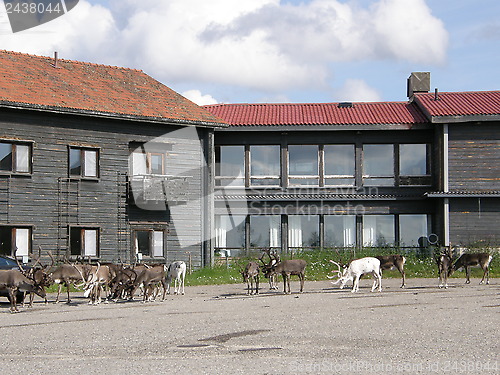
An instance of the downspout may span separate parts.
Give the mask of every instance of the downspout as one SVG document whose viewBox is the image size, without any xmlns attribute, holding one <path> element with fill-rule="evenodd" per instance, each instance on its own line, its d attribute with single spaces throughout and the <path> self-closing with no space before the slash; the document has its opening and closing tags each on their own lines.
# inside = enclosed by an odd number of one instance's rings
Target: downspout
<svg viewBox="0 0 500 375">
<path fill-rule="evenodd" d="M 449 131 L 448 124 L 443 124 L 443 175 L 443 192 L 448 194 L 449 190 Z M 449 220 L 450 216 L 449 203 L 449 198 L 444 198 L 443 207 L 443 216 L 444 246 L 450 246 L 450 224 Z"/>
</svg>

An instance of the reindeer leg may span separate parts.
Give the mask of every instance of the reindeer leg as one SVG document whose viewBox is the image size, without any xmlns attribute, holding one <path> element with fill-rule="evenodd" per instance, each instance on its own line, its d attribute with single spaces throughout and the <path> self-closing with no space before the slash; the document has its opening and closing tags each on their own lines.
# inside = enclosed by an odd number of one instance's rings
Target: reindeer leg
<svg viewBox="0 0 500 375">
<path fill-rule="evenodd" d="M 256 286 L 256 293 L 258 296 L 259 292 L 259 276 L 257 275 L 255 280 Z"/>
<path fill-rule="evenodd" d="M 467 266 L 465 266 L 466 276 L 466 284 L 469 284 L 470 282 L 470 268 Z"/>
<path fill-rule="evenodd" d="M 351 291 L 353 293 L 357 292 L 359 289 L 359 280 L 361 275 L 357 275 L 357 277 L 356 275 L 353 281 L 353 287 Z"/>
</svg>

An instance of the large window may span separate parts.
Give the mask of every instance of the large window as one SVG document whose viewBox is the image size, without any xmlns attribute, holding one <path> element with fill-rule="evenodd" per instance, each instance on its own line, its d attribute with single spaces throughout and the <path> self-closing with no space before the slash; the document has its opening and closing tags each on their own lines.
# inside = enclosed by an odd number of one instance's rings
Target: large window
<svg viewBox="0 0 500 375">
<path fill-rule="evenodd" d="M 98 178 L 98 158 L 99 154 L 97 149 L 84 148 L 76 147 L 69 147 L 69 173 L 70 177 L 94 178 Z"/>
<path fill-rule="evenodd" d="M 399 241 L 401 246 L 415 247 L 424 245 L 425 241 L 422 241 L 422 238 L 427 238 L 429 232 L 429 224 L 428 215 L 422 214 L 416 214 L 414 215 L 407 214 L 403 215 L 399 215 L 399 225 L 400 237 Z"/>
<path fill-rule="evenodd" d="M 281 247 L 281 217 L 278 215 L 271 215 L 267 216 L 259 215 L 252 215 L 250 218 L 250 246 L 260 248 L 277 248 Z"/>
<path fill-rule="evenodd" d="M 71 227 L 70 230 L 70 255 L 76 256 L 91 257 L 99 257 L 99 228 L 93 228 Z"/>
<path fill-rule="evenodd" d="M 356 215 L 324 215 L 324 247 L 351 247 L 356 245 Z"/>
<path fill-rule="evenodd" d="M 250 171 L 251 185 L 280 186 L 280 145 L 259 145 L 257 146 L 250 146 Z"/>
<path fill-rule="evenodd" d="M 0 143 L 0 172 L 31 173 L 31 145 L 25 144 L 14 143 L 2 141 Z"/>
<path fill-rule="evenodd" d="M 0 254 L 11 256 L 27 257 L 30 252 L 31 248 L 31 227 L 0 226 Z"/>
<path fill-rule="evenodd" d="M 352 145 L 324 145 L 324 186 L 353 186 L 355 183 L 355 147 Z"/>
<path fill-rule="evenodd" d="M 143 257 L 164 257 L 164 230 L 159 230 L 145 229 L 143 230 L 135 230 L 133 231 L 135 251 L 139 259 Z"/>
<path fill-rule="evenodd" d="M 303 248 L 320 247 L 319 217 L 319 215 L 288 215 L 288 244 L 289 248 Z"/>
<path fill-rule="evenodd" d="M 245 248 L 245 216 L 233 215 L 220 215 L 216 217 L 216 239 L 215 248 Z"/>
<path fill-rule="evenodd" d="M 288 145 L 289 172 L 289 186 L 313 185 L 318 186 L 319 184 L 319 158 L 318 145 Z"/>
<path fill-rule="evenodd" d="M 363 147 L 363 184 L 366 186 L 394 186 L 395 181 L 394 174 L 394 145 L 390 144 L 365 144 Z"/>
<path fill-rule="evenodd" d="M 363 218 L 363 245 L 371 247 L 380 247 L 391 246 L 395 244 L 395 219 L 394 215 L 365 215 Z"/>
<path fill-rule="evenodd" d="M 239 145 L 237 146 L 220 146 L 216 148 L 216 186 L 245 186 L 245 147 Z"/>
</svg>

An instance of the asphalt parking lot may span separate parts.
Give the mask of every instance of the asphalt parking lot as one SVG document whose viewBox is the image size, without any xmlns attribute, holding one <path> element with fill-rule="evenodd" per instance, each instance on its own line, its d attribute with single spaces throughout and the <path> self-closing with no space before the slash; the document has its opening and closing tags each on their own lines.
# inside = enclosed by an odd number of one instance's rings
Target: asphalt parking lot
<svg viewBox="0 0 500 375">
<path fill-rule="evenodd" d="M 383 292 L 370 292 L 371 280 L 361 280 L 359 293 L 352 294 L 349 289 L 340 290 L 327 281 L 316 282 L 306 281 L 304 294 L 297 294 L 298 282 L 292 283 L 292 295 L 284 295 L 280 292 L 268 291 L 267 283 L 259 296 L 246 296 L 244 284 L 187 287 L 185 296 L 168 296 L 164 302 L 140 303 L 138 296 L 136 301 L 89 306 L 81 295 L 76 295 L 71 304 L 45 304 L 37 297 L 33 308 L 21 308 L 21 313 L 11 314 L 6 298 L 0 304 L 0 328 L 2 332 L 2 353 L 0 361 L 3 374 L 86 374 L 93 373 L 120 374 L 172 373 L 179 374 L 394 374 L 500 374 L 498 331 L 500 320 L 500 279 L 492 279 L 490 285 L 478 285 L 480 279 L 473 279 L 471 285 L 464 285 L 464 279 L 452 279 L 449 290 L 438 289 L 436 279 L 409 279 L 407 289 L 399 289 L 400 279 L 383 279 Z M 54 301 L 56 296 L 49 295 L 49 300 Z"/>
</svg>

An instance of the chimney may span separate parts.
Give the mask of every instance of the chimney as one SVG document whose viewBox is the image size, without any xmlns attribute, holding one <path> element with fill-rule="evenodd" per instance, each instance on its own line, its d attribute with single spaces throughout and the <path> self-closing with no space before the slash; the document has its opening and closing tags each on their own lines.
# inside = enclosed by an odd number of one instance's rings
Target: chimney
<svg viewBox="0 0 500 375">
<path fill-rule="evenodd" d="M 52 65 L 51 63 L 52 67 L 57 68 L 59 68 L 58 63 L 58 53 L 56 50 L 54 53 L 54 61 Z"/>
<path fill-rule="evenodd" d="M 414 93 L 430 92 L 430 72 L 412 72 L 410 76 L 407 81 L 407 95 L 410 99 Z"/>
</svg>

